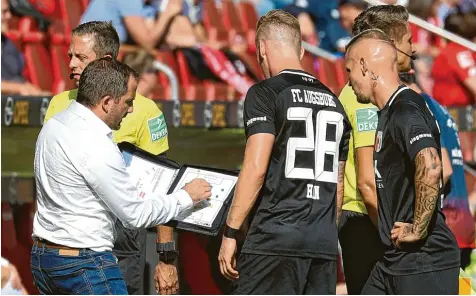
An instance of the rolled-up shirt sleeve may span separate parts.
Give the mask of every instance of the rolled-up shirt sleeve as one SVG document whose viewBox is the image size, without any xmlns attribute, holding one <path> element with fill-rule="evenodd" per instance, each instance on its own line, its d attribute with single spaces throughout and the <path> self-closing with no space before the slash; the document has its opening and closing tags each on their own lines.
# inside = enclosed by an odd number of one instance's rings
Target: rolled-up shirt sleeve
<svg viewBox="0 0 476 296">
<path fill-rule="evenodd" d="M 85 175 L 86 180 L 94 192 L 118 218 L 126 228 L 146 228 L 166 223 L 184 211 L 193 207 L 193 201 L 187 192 L 182 189 L 174 193 L 167 195 L 157 195 L 144 198 L 140 198 L 137 193 L 137 189 L 126 170 L 125 163 L 120 152 L 116 147 L 112 147 L 116 149 L 104 151 L 97 151 L 89 157 L 86 167 L 87 171 Z M 114 145 L 111 140 L 111 145 Z"/>
</svg>

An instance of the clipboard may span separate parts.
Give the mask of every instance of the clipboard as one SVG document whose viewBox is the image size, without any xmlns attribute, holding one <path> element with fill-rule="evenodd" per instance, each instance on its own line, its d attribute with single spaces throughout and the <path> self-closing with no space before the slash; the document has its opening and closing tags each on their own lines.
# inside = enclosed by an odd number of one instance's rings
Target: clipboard
<svg viewBox="0 0 476 296">
<path fill-rule="evenodd" d="M 225 222 L 230 207 L 238 177 L 238 171 L 234 171 L 216 168 L 186 164 L 182 165 L 163 156 L 156 156 L 145 151 L 129 143 L 124 142 L 117 144 L 121 152 L 132 179 L 137 183 L 138 189 L 144 187 L 144 191 L 138 190 L 138 194 L 170 194 L 181 189 L 184 185 L 195 177 L 204 178 L 212 184 L 212 196 L 209 201 L 203 201 L 197 204 L 191 209 L 181 214 L 177 217 L 165 224 L 180 230 L 189 231 L 212 236 L 216 236 Z M 162 171 L 163 180 L 161 180 L 156 176 L 158 171 Z M 134 170 L 132 170 L 131 163 L 134 163 Z M 161 185 L 155 186 L 156 183 Z"/>
</svg>

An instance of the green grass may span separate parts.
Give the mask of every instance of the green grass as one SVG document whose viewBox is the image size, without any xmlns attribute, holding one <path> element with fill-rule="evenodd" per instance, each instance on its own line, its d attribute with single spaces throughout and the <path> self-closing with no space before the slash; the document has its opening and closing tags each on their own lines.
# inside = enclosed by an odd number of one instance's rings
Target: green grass
<svg viewBox="0 0 476 296">
<path fill-rule="evenodd" d="M 225 129 L 211 130 L 192 128 L 169 128 L 169 144 L 170 148 L 167 153 L 168 157 L 181 163 L 201 165 L 231 169 L 236 169 L 241 163 L 243 158 L 245 142 L 244 130 L 240 129 Z M 2 162 L 2 176 L 9 176 L 15 173 L 20 177 L 24 177 L 33 176 L 33 162 L 35 145 L 40 129 L 36 128 L 14 127 L 3 127 L 1 136 Z"/>
</svg>

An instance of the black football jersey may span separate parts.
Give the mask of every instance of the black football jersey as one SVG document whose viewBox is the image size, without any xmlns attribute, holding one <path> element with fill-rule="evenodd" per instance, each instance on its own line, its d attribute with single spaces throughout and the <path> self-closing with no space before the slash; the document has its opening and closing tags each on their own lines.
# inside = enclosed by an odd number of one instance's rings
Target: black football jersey
<svg viewBox="0 0 476 296">
<path fill-rule="evenodd" d="M 245 130 L 247 139 L 255 134 L 262 133 L 275 134 L 275 140 L 264 184 L 258 198 L 253 218 L 242 252 L 269 255 L 279 255 L 309 257 L 319 257 L 335 259 L 337 254 L 336 195 L 338 172 L 338 163 L 347 159 L 348 145 L 351 128 L 342 105 L 332 92 L 314 77 L 305 72 L 293 70 L 284 70 L 278 75 L 254 85 L 247 94 L 244 105 L 244 114 Z"/>
<path fill-rule="evenodd" d="M 394 275 L 405 275 L 445 269 L 459 266 L 459 250 L 454 236 L 446 225 L 444 216 L 441 210 L 442 202 L 442 195 L 437 204 L 428 228 L 428 235 L 426 239 L 413 245 L 409 245 L 402 249 L 396 248 L 391 239 L 391 231 L 395 222 L 413 223 L 415 200 L 415 169 L 413 159 L 422 149 L 432 147 L 437 149 L 441 159 L 440 132 L 438 126 L 423 98 L 417 93 L 405 86 L 401 86 L 393 95 L 383 109 L 378 112 L 379 120 L 376 133 L 374 158 L 375 166 L 375 174 L 378 198 L 378 211 L 380 236 L 385 248 L 383 265 L 387 272 Z M 443 192 L 440 184 L 440 194 Z"/>
</svg>

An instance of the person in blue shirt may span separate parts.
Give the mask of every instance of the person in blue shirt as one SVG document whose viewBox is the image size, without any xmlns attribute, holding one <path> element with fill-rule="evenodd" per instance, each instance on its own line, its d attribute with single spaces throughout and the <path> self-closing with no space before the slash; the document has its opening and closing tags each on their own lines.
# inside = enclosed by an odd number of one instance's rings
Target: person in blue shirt
<svg viewBox="0 0 476 296">
<path fill-rule="evenodd" d="M 293 4 L 286 7 L 284 9 L 300 19 L 298 20 L 305 19 L 300 17 L 303 13 L 309 15 L 315 26 L 315 30 L 317 33 L 319 40 L 319 47 L 327 51 L 335 53 L 343 52 L 346 45 L 350 39 L 349 35 L 342 26 L 339 19 L 338 2 L 340 1 L 334 0 L 319 1 L 315 0 L 294 0 Z M 301 22 L 301 28 L 303 32 L 308 30 Z"/>
<path fill-rule="evenodd" d="M 446 222 L 456 238 L 460 249 L 461 259 L 461 266 L 464 270 L 470 263 L 471 253 L 475 246 L 475 228 L 474 221 L 469 206 L 468 195 L 465 177 L 463 158 L 462 152 L 458 135 L 458 129 L 454 120 L 445 108 L 418 87 L 414 74 L 404 73 L 400 73 L 400 79 L 411 88 L 422 95 L 439 126 L 441 135 L 441 143 L 445 199 L 443 205 L 443 211 L 446 217 Z"/>
</svg>

